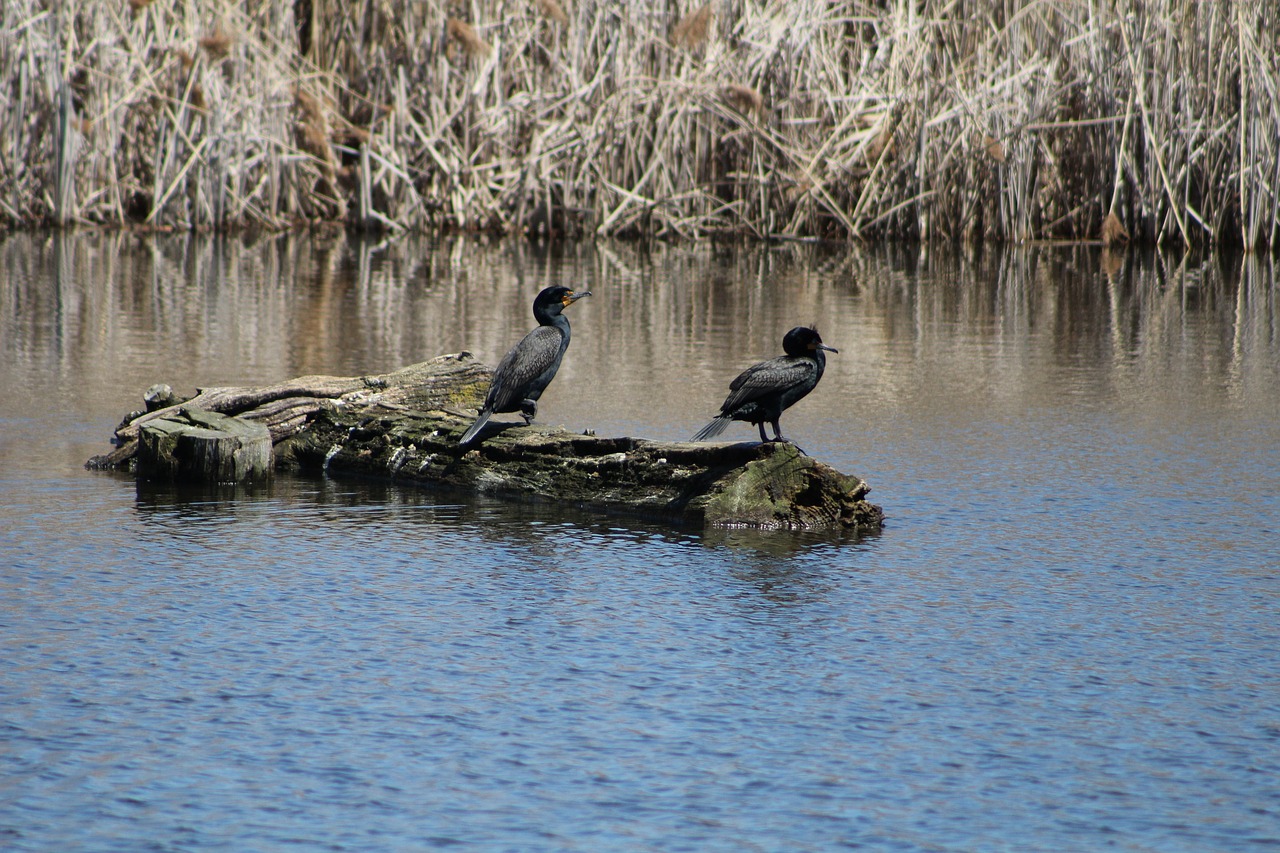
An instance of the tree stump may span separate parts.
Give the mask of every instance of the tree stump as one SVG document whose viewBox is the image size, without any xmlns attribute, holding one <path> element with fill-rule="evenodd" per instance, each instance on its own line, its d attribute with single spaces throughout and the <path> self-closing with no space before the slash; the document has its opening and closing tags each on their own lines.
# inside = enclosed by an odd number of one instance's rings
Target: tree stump
<svg viewBox="0 0 1280 853">
<path fill-rule="evenodd" d="M 240 483 L 264 478 L 271 473 L 273 460 L 271 432 L 265 425 L 191 406 L 182 406 L 162 417 L 150 420 L 139 431 L 137 454 L 137 469 L 139 476 L 155 480 L 216 483 Z"/>
</svg>

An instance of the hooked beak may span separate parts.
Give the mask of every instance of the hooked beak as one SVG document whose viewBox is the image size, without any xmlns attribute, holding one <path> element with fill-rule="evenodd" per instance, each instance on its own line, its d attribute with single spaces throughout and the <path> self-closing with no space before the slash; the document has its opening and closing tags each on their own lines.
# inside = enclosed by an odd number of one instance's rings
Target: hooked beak
<svg viewBox="0 0 1280 853">
<path fill-rule="evenodd" d="M 592 295 L 590 291 L 583 291 L 579 292 L 571 292 L 565 295 L 562 299 L 562 303 L 564 307 L 567 307 L 578 299 Z"/>
<path fill-rule="evenodd" d="M 839 354 L 839 349 L 820 343 L 811 344 L 811 348 L 815 350 L 822 350 Z"/>
</svg>

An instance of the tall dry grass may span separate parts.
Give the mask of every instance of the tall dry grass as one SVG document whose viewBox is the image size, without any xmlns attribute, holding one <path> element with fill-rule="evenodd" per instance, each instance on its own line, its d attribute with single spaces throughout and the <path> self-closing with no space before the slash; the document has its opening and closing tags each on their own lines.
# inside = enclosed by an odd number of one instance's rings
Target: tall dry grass
<svg viewBox="0 0 1280 853">
<path fill-rule="evenodd" d="M 685 239 L 729 233 L 771 238 L 1129 239 L 1192 244 L 1280 245 L 1280 6 L 1249 0 L 1109 0 L 1105 2 L 722 0 L 625 4 L 598 0 L 274 0 L 213 4 L 191 0 L 6 0 L 0 16 L 0 218 L 7 223 L 141 222 L 167 228 L 286 225 L 322 219 L 390 229 L 489 229 L 513 233 L 642 234 Z"/>
</svg>

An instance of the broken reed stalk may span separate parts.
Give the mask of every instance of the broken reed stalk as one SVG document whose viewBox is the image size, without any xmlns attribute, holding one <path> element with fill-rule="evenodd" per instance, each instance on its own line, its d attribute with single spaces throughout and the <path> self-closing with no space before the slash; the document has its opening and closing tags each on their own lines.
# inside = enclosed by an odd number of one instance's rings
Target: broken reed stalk
<svg viewBox="0 0 1280 853">
<path fill-rule="evenodd" d="M 1280 236 L 1280 58 L 1269 48 L 1280 25 L 1280 6 L 1236 0 L 1210 5 L 1161 0 L 1135 7 L 1034 2 L 1010 8 L 998 0 L 961 4 L 932 0 L 850 12 L 824 0 L 644 6 L 580 0 L 569 15 L 558 0 L 512 5 L 483 0 L 461 7 L 443 0 L 371 0 L 302 4 L 279 0 L 187 13 L 181 0 L 73 4 L 49 16 L 43 0 L 9 0 L 0 14 L 0 110 L 19 119 L 0 123 L 0 223 L 146 221 L 165 228 L 250 225 L 273 228 L 320 219 L 349 219 L 407 228 L 585 235 L 601 233 L 831 238 L 1099 239 L 1109 213 L 1139 242 L 1276 244 Z"/>
<path fill-rule="evenodd" d="M 77 142 L 73 128 L 74 123 L 73 118 L 74 110 L 70 87 L 63 81 L 57 88 L 57 107 L 55 144 L 56 158 L 55 163 L 56 185 L 54 201 L 54 221 L 60 225 L 67 225 L 74 217 L 75 193 L 75 176 L 74 171 Z"/>
</svg>

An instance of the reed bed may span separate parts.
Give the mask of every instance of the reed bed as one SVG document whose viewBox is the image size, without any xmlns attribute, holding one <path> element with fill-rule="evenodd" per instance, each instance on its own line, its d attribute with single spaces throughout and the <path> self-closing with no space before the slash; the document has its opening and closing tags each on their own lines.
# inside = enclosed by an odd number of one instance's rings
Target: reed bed
<svg viewBox="0 0 1280 853">
<path fill-rule="evenodd" d="M 892 238 L 995 240 L 1087 239 L 1259 247 L 1280 243 L 1280 6 L 1248 0 L 1112 0 L 1108 2 L 889 0 L 874 3 L 758 0 L 622 3 L 593 0 L 261 0 L 212 4 L 185 0 L 108 0 L 73 5 L 47 0 L 6 0 L 0 20 L 0 223 L 142 223 L 159 229 L 278 228 L 322 221 L 389 230 L 482 230 L 524 234 L 853 239 Z"/>
</svg>

